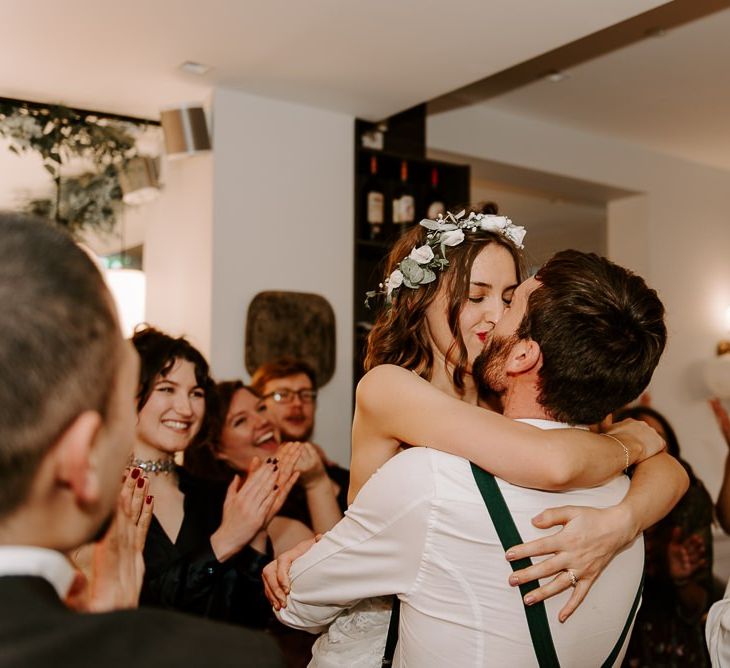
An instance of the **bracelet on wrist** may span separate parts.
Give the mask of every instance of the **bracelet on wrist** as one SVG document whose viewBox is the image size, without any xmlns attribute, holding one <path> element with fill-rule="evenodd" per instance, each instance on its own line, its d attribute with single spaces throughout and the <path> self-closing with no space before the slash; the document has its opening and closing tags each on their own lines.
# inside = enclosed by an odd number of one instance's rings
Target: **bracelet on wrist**
<svg viewBox="0 0 730 668">
<path fill-rule="evenodd" d="M 623 450 L 625 458 L 625 463 L 624 472 L 627 472 L 630 465 L 630 456 L 629 451 L 625 444 L 621 442 L 618 438 L 608 433 L 603 433 L 602 435 L 610 438 L 617 442 Z"/>
</svg>

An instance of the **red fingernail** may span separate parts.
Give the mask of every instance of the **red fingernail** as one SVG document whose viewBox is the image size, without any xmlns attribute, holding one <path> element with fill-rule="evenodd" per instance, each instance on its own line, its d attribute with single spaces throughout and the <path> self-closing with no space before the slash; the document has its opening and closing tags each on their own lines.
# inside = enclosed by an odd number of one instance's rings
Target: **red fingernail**
<svg viewBox="0 0 730 668">
<path fill-rule="evenodd" d="M 142 488 L 143 487 L 145 483 L 145 479 L 143 478 L 138 478 L 137 481 L 137 486 L 138 488 Z"/>
<path fill-rule="evenodd" d="M 152 495 L 148 495 L 146 498 L 146 502 L 147 504 L 151 504 L 153 500 L 154 497 Z"/>
<path fill-rule="evenodd" d="M 136 479 L 140 476 L 141 470 L 138 468 L 134 468 L 131 473 L 131 477 L 134 479 Z"/>
</svg>

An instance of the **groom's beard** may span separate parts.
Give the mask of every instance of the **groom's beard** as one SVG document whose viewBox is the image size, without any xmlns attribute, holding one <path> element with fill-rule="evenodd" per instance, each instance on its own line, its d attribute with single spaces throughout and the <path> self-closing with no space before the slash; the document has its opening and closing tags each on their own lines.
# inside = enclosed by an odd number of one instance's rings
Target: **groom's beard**
<svg viewBox="0 0 730 668">
<path fill-rule="evenodd" d="M 485 345 L 483 350 L 474 361 L 472 372 L 480 394 L 485 394 L 492 392 L 500 396 L 507 390 L 507 379 L 505 369 L 508 357 L 513 347 L 519 340 L 516 334 L 506 337 L 492 336 Z"/>
</svg>

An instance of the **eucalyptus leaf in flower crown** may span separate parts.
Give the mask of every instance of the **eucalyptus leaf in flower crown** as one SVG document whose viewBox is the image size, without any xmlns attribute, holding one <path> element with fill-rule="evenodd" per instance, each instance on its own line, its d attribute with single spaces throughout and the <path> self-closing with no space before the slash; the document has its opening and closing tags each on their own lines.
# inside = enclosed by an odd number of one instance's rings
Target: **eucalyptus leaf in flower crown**
<svg viewBox="0 0 730 668">
<path fill-rule="evenodd" d="M 419 224 L 428 230 L 425 244 L 413 248 L 408 256 L 401 261 L 377 291 L 370 291 L 366 293 L 365 305 L 369 307 L 369 300 L 383 294 L 387 305 L 391 305 L 394 293 L 403 286 L 414 290 L 436 280 L 436 272 L 445 270 L 449 263 L 446 254 L 446 249 L 461 244 L 468 233 L 480 230 L 500 234 L 510 240 L 518 248 L 522 249 L 526 232 L 525 227 L 514 225 L 508 217 L 471 212 L 466 218 L 464 209 L 457 214 L 448 213 L 444 216 L 439 216 L 436 220 L 424 219 Z"/>
</svg>

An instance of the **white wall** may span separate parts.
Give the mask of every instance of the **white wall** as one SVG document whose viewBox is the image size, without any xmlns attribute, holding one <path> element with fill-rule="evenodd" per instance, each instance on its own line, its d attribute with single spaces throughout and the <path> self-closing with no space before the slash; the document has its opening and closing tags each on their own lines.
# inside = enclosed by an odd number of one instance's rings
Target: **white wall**
<svg viewBox="0 0 730 668">
<path fill-rule="evenodd" d="M 652 152 L 627 143 L 490 109 L 486 106 L 474 106 L 429 118 L 427 132 L 429 147 L 586 180 L 644 193 L 642 197 L 610 204 L 608 211 L 608 254 L 640 271 L 660 293 L 668 312 L 669 345 L 651 386 L 655 407 L 669 416 L 676 428 L 685 455 L 714 496 L 719 488 L 726 448 L 706 404 L 706 393 L 698 374 L 703 361 L 714 354 L 715 343 L 721 338 L 723 313 L 730 300 L 730 173 Z"/>
<path fill-rule="evenodd" d="M 140 208 L 145 217 L 144 269 L 147 279 L 146 319 L 151 324 L 173 335 L 185 335 L 209 359 L 211 348 L 213 161 L 211 153 L 189 158 L 167 161 L 164 172 L 164 186 L 159 199 Z"/>
<path fill-rule="evenodd" d="M 262 290 L 283 290 L 319 293 L 333 306 L 337 323 L 337 353 L 335 377 L 320 391 L 315 438 L 337 462 L 349 463 L 351 413 L 353 286 L 354 119 L 349 116 L 218 88 L 213 101 L 214 167 L 213 295 L 211 329 L 211 364 L 218 379 L 245 377 L 243 356 L 245 317 L 251 299 Z"/>
<path fill-rule="evenodd" d="M 536 269 L 556 252 L 569 247 L 586 252 L 606 253 L 606 205 L 554 198 L 547 195 L 508 187 L 504 184 L 482 180 L 471 175 L 471 202 L 493 200 L 498 204 L 500 212 L 510 217 L 518 224 L 525 226 L 528 230 L 525 253 L 529 267 Z"/>
</svg>

